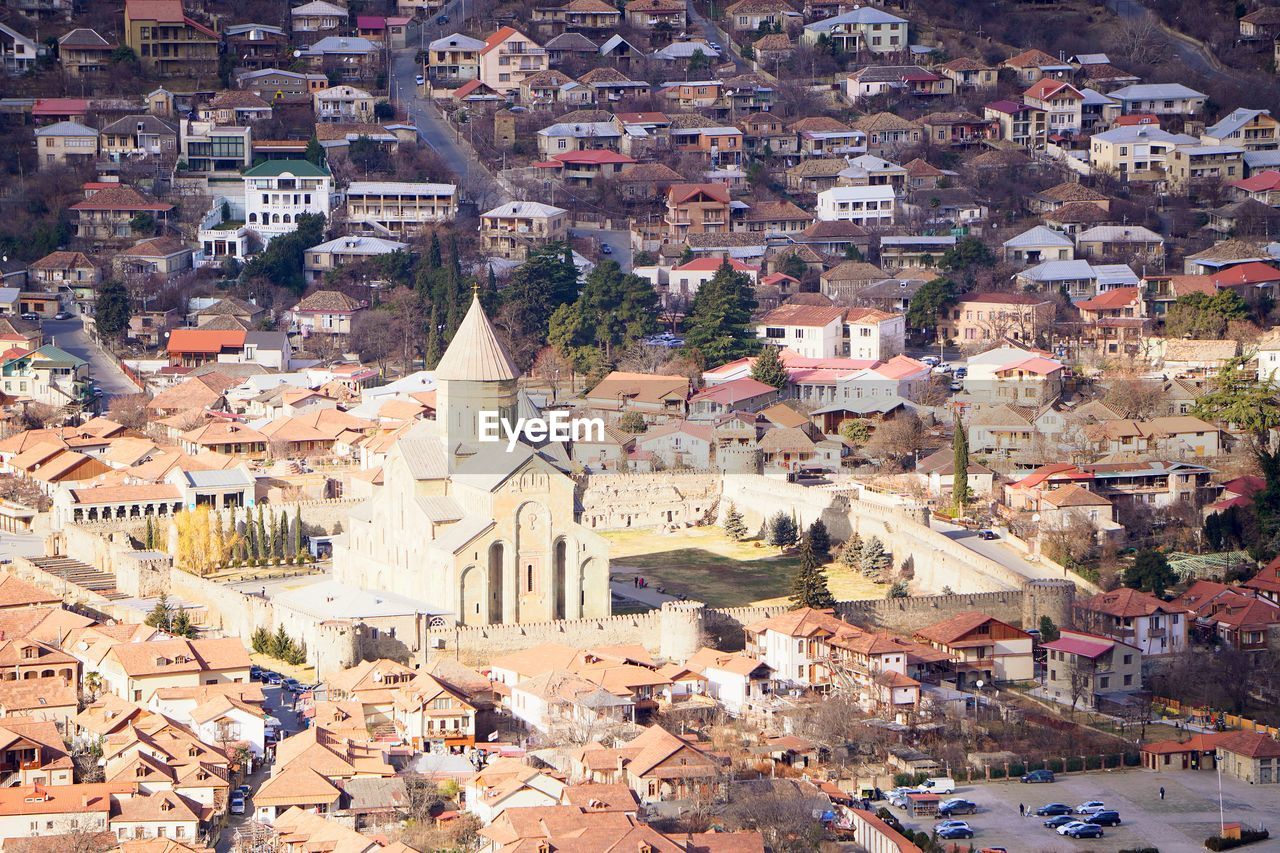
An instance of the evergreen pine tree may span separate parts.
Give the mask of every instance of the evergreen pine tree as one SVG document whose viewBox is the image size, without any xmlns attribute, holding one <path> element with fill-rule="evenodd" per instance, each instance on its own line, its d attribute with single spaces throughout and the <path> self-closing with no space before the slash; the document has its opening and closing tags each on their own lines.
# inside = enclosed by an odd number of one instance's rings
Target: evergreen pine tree
<svg viewBox="0 0 1280 853">
<path fill-rule="evenodd" d="M 775 388 L 780 389 L 785 386 L 788 377 L 784 366 L 781 360 L 779 348 L 774 346 L 765 346 L 756 357 L 751 370 L 751 377 L 757 381 Z"/>
<path fill-rule="evenodd" d="M 825 525 L 821 519 L 816 519 L 807 530 L 807 537 L 811 542 L 815 554 L 821 563 L 827 563 L 830 559 L 831 538 Z"/>
<path fill-rule="evenodd" d="M 424 357 L 424 367 L 428 370 L 434 369 L 438 363 L 442 355 L 440 320 L 438 304 L 433 302 L 431 308 L 427 338 Z"/>
<path fill-rule="evenodd" d="M 864 575 L 877 582 L 882 582 L 884 578 L 884 572 L 892 563 L 891 555 L 887 553 L 880 538 L 872 536 L 864 545 L 861 555 L 861 569 Z"/>
<path fill-rule="evenodd" d="M 272 637 L 270 643 L 268 652 L 271 656 L 283 661 L 286 655 L 293 646 L 293 642 L 284 629 L 282 624 Z"/>
<path fill-rule="evenodd" d="M 794 519 L 784 511 L 779 511 L 770 522 L 768 540 L 769 544 L 785 548 L 795 544 L 797 536 L 797 531 Z"/>
<path fill-rule="evenodd" d="M 153 608 L 144 621 L 146 625 L 165 631 L 170 629 L 172 622 L 172 608 L 167 601 L 167 594 L 162 592 Z"/>
<path fill-rule="evenodd" d="M 863 541 L 858 533 L 855 531 L 849 539 L 843 544 L 840 554 L 840 559 L 842 564 L 852 569 L 859 570 L 862 564 L 862 559 Z"/>
<path fill-rule="evenodd" d="M 254 652 L 260 654 L 265 654 L 269 652 L 271 640 L 271 635 L 264 626 L 258 626 L 253 631 L 251 635 L 251 647 Z"/>
<path fill-rule="evenodd" d="M 724 525 L 725 533 L 734 541 L 741 541 L 747 537 L 748 532 L 741 513 L 732 502 L 730 503 L 726 510 Z"/>
<path fill-rule="evenodd" d="M 799 553 L 800 563 L 793 577 L 792 592 L 790 597 L 792 609 L 808 607 L 820 609 L 834 607 L 835 601 L 829 589 L 825 571 L 811 541 L 807 535 L 801 540 Z"/>
<path fill-rule="evenodd" d="M 954 422 L 953 445 L 953 495 L 954 515 L 958 517 L 963 515 L 965 507 L 972 497 L 968 481 L 969 452 L 967 434 L 957 416 Z"/>
<path fill-rule="evenodd" d="M 192 623 L 189 615 L 184 607 L 179 607 L 171 622 L 170 632 L 175 636 L 187 638 L 194 638 L 196 635 L 196 629 Z"/>
</svg>

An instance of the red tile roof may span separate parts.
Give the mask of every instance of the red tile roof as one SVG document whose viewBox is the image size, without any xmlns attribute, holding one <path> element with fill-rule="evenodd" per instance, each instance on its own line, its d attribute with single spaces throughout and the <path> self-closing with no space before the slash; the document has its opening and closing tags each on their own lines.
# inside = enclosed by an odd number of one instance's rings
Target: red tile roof
<svg viewBox="0 0 1280 853">
<path fill-rule="evenodd" d="M 242 330 L 220 330 L 178 329 L 171 332 L 168 345 L 168 353 L 217 353 L 226 348 L 238 348 L 244 345 L 246 332 Z"/>
<path fill-rule="evenodd" d="M 118 185 L 111 188 L 97 191 L 84 200 L 71 206 L 71 210 L 84 211 L 99 210 L 120 211 L 155 211 L 159 212 L 171 210 L 173 205 L 154 201 L 132 187 L 125 185 Z"/>
<path fill-rule="evenodd" d="M 1274 267 L 1259 261 L 1253 261 L 1232 267 L 1211 277 L 1213 284 L 1220 288 L 1233 286 L 1250 285 L 1273 282 L 1280 282 L 1280 271 Z"/>
<path fill-rule="evenodd" d="M 1140 299 L 1140 292 L 1138 287 L 1121 287 L 1106 291 L 1097 296 L 1077 303 L 1077 308 L 1089 311 L 1106 310 L 1124 307 Z"/>
<path fill-rule="evenodd" d="M 558 161 L 565 164 L 627 164 L 636 162 L 633 158 L 607 149 L 589 149 L 553 155 L 552 160 Z"/>
<path fill-rule="evenodd" d="M 38 117 L 47 116 L 80 115 L 87 113 L 89 106 L 89 101 L 84 99 L 70 98 L 46 98 L 37 99 L 32 109 L 32 115 Z"/>
<path fill-rule="evenodd" d="M 1230 185 L 1248 192 L 1256 192 L 1280 189 L 1280 171 L 1272 170 L 1265 170 L 1246 179 L 1235 181 Z"/>
</svg>

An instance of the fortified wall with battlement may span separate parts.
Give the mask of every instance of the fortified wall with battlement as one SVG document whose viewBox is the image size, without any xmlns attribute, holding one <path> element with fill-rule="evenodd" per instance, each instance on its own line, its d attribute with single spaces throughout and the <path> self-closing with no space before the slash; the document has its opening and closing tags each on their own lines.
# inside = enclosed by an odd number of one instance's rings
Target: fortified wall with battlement
<svg viewBox="0 0 1280 853">
<path fill-rule="evenodd" d="M 496 655 L 545 643 L 556 643 L 578 647 L 636 643 L 667 660 L 682 660 L 707 643 L 709 635 L 731 636 L 752 623 L 787 611 L 785 604 L 717 609 L 695 602 L 666 602 L 661 609 L 642 614 L 524 624 L 462 627 L 447 626 L 429 629 L 429 655 L 454 655 L 464 662 L 481 663 Z M 967 611 L 978 610 L 1008 623 L 1033 628 L 1045 614 L 1060 626 L 1069 626 L 1076 587 L 1069 581 L 1048 580 L 1027 582 L 1021 590 L 837 602 L 836 613 L 851 624 L 909 635 L 919 629 Z"/>
</svg>

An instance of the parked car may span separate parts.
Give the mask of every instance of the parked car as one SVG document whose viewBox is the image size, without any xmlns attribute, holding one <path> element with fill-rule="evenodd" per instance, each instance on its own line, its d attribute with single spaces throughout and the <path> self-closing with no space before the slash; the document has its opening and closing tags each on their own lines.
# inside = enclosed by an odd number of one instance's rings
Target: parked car
<svg viewBox="0 0 1280 853">
<path fill-rule="evenodd" d="M 967 377 L 967 367 L 962 366 L 955 369 L 954 376 L 960 379 L 963 379 Z"/>
<path fill-rule="evenodd" d="M 954 380 L 948 384 L 949 390 L 953 392 L 958 392 L 963 390 L 964 386 L 962 382 L 958 380 Z"/>
<path fill-rule="evenodd" d="M 31 321 L 39 321 L 40 317 L 38 313 L 32 312 L 24 312 L 20 314 L 20 318 L 24 320 Z"/>
<path fill-rule="evenodd" d="M 251 787 L 247 784 L 242 784 L 236 788 L 235 793 L 242 798 L 247 798 L 251 792 Z"/>
<path fill-rule="evenodd" d="M 939 365 L 940 361 L 939 357 L 928 355 L 920 358 L 920 362 L 929 366 L 934 367 Z"/>
<path fill-rule="evenodd" d="M 436 21 L 437 25 L 441 25 L 442 26 L 449 23 L 449 16 L 441 14 L 437 17 Z"/>
<path fill-rule="evenodd" d="M 1077 819 L 1075 819 L 1056 828 L 1056 832 L 1060 835 L 1066 836 L 1068 832 L 1080 825 L 1084 825 L 1084 822 Z"/>
<path fill-rule="evenodd" d="M 273 685 L 281 685 L 284 677 L 277 673 L 270 671 L 264 671 L 264 678 L 267 683 Z"/>
<path fill-rule="evenodd" d="M 1055 777 L 1052 771 L 1040 769 L 1032 771 L 1020 777 L 1022 783 L 1051 783 L 1055 781 Z"/>
<path fill-rule="evenodd" d="M 1098 812 L 1087 818 L 1086 822 L 1092 824 L 1103 826 L 1115 826 L 1120 825 L 1122 821 L 1118 812 L 1111 810 L 1107 810 Z"/>
<path fill-rule="evenodd" d="M 1072 815 L 1073 811 L 1070 806 L 1062 803 L 1051 803 L 1042 806 L 1035 811 L 1036 816 L 1047 817 L 1061 815 Z"/>
<path fill-rule="evenodd" d="M 937 831 L 938 837 L 946 840 L 959 839 L 970 839 L 974 837 L 974 831 L 967 826 L 956 826 Z"/>
<path fill-rule="evenodd" d="M 987 529 L 978 530 L 978 538 L 982 540 L 995 540 L 1000 537 L 993 530 Z M 1024 776 L 1023 781 L 1027 781 Z"/>
<path fill-rule="evenodd" d="M 415 76 L 415 84 L 418 86 L 423 86 L 425 83 L 425 76 L 420 74 Z"/>
<path fill-rule="evenodd" d="M 71 319 L 73 315 L 69 312 L 65 311 L 60 311 L 55 314 L 54 319 L 57 320 L 67 320 Z"/>
<path fill-rule="evenodd" d="M 1043 824 L 1046 828 L 1056 829 L 1067 824 L 1077 822 L 1076 817 L 1069 815 L 1057 815 L 1044 821 Z"/>
<path fill-rule="evenodd" d="M 605 255 L 610 255 L 613 253 L 613 249 L 611 245 L 607 243 L 601 243 L 600 248 L 600 252 Z"/>
<path fill-rule="evenodd" d="M 935 824 L 934 829 L 935 832 L 940 832 L 945 829 L 950 828 L 960 828 L 958 827 L 968 828 L 969 826 L 967 822 L 962 820 L 945 820 Z"/>
<path fill-rule="evenodd" d="M 238 815 L 243 815 L 246 811 L 246 805 L 244 797 L 236 793 L 231 796 L 229 810 L 231 814 Z"/>
<path fill-rule="evenodd" d="M 940 795 L 954 793 L 956 785 L 953 778 L 947 777 L 934 777 L 926 779 L 919 787 L 919 790 L 926 792 Z"/>
<path fill-rule="evenodd" d="M 283 688 L 294 693 L 299 692 L 300 684 L 296 679 L 290 678 L 284 678 L 282 681 Z"/>
<path fill-rule="evenodd" d="M 1101 801 L 1088 801 L 1076 807 L 1075 812 L 1081 815 L 1093 815 L 1107 810 L 1105 803 Z"/>
<path fill-rule="evenodd" d="M 1065 836 L 1075 839 L 1096 838 L 1101 838 L 1105 835 L 1102 827 L 1091 823 L 1082 823 L 1066 828 Z"/>
<path fill-rule="evenodd" d="M 943 802 L 939 808 L 938 814 L 945 817 L 949 817 L 960 814 L 973 814 L 977 812 L 978 808 L 976 804 L 970 801 L 962 799 L 954 799 Z"/>
</svg>

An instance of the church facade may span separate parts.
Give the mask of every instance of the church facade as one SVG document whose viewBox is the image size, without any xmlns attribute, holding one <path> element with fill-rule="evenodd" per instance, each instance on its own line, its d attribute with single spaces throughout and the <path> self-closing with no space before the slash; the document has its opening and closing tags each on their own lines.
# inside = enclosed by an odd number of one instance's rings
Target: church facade
<svg viewBox="0 0 1280 853">
<path fill-rule="evenodd" d="M 555 463 L 555 449 L 481 442 L 477 426 L 480 412 L 494 412 L 513 420 L 518 409 L 517 372 L 476 298 L 472 305 L 436 369 L 438 419 L 417 424 L 388 454 L 383 469 L 383 485 L 375 496 L 351 512 L 349 525 L 334 547 L 335 580 L 348 585 L 407 596 L 452 612 L 459 623 L 470 625 L 529 622 L 604 616 L 610 613 L 608 542 L 575 521 L 574 481 Z"/>
</svg>

